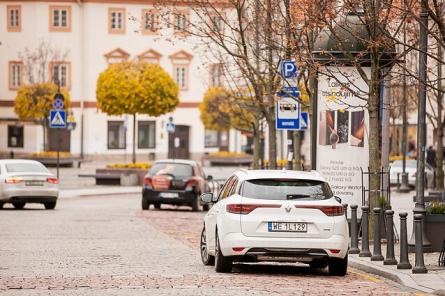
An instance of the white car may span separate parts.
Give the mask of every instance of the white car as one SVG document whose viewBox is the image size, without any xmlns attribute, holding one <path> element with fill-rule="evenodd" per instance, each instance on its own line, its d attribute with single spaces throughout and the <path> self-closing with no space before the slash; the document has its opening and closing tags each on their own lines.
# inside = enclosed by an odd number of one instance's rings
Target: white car
<svg viewBox="0 0 445 296">
<path fill-rule="evenodd" d="M 395 160 L 390 166 L 390 181 L 391 185 L 396 185 L 401 183 L 402 173 L 403 171 L 402 160 Z M 417 161 L 410 159 L 406 160 L 406 164 L 405 171 L 408 175 L 408 182 L 410 186 L 415 187 L 416 185 Z M 434 169 L 427 163 L 425 163 L 425 184 L 429 187 L 427 188 L 431 188 L 434 180 Z"/>
<path fill-rule="evenodd" d="M 205 216 L 200 245 L 202 262 L 206 265 L 215 265 L 216 272 L 231 272 L 233 262 L 256 262 L 260 261 L 283 262 L 300 262 L 309 264 L 313 268 L 324 268 L 328 265 L 330 274 L 343 276 L 347 273 L 349 238 L 347 221 L 339 198 L 334 196 L 329 186 L 317 172 L 307 172 L 268 170 L 238 170 L 228 179 L 216 197 L 211 193 L 206 193 L 201 196 L 203 202 L 214 204 Z"/>
<path fill-rule="evenodd" d="M 0 160 L 0 208 L 2 208 L 4 203 L 12 203 L 16 209 L 20 209 L 24 207 L 26 203 L 43 203 L 46 209 L 53 209 L 55 208 L 59 192 L 58 185 L 59 181 L 44 165 L 37 161 L 29 160 L 10 159 L 8 160 Z"/>
</svg>

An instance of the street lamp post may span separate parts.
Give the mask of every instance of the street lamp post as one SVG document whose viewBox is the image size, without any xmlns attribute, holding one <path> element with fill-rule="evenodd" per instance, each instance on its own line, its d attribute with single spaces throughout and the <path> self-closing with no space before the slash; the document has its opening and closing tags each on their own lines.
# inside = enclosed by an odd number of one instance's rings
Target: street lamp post
<svg viewBox="0 0 445 296">
<path fill-rule="evenodd" d="M 423 217 L 421 222 L 422 226 L 422 236 L 423 248 L 426 252 L 431 251 L 431 244 L 425 234 L 425 225 L 424 221 L 426 212 L 424 200 L 425 180 L 425 164 L 426 130 L 426 82 L 427 70 L 426 65 L 427 61 L 428 29 L 428 21 L 427 0 L 422 0 L 421 4 L 419 40 L 419 89 L 418 108 L 417 141 L 417 172 L 416 199 L 415 208 L 413 209 L 414 215 L 421 214 Z M 415 242 L 414 230 L 409 243 L 409 248 L 414 250 Z"/>
</svg>

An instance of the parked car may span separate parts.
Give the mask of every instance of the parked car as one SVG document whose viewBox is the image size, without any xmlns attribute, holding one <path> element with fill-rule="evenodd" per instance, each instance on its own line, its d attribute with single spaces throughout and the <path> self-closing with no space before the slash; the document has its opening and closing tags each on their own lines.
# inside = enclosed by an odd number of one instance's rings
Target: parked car
<svg viewBox="0 0 445 296">
<path fill-rule="evenodd" d="M 44 204 L 46 209 L 54 209 L 59 195 L 58 180 L 41 162 L 31 160 L 8 159 L 10 160 L 0 160 L 0 209 L 6 203 L 12 203 L 16 209 L 22 209 L 26 203 L 37 203 Z"/>
<path fill-rule="evenodd" d="M 208 180 L 212 180 L 212 176 L 206 177 L 200 164 L 195 161 L 189 160 L 169 159 L 155 162 L 145 177 L 142 193 L 142 210 L 148 210 L 151 204 L 159 210 L 162 204 L 181 205 L 191 206 L 193 211 L 197 211 L 201 208 L 200 194 L 209 190 Z M 204 210 L 208 210 L 208 205 L 203 205 Z"/>
<path fill-rule="evenodd" d="M 348 257 L 347 253 L 349 240 L 347 221 L 339 198 L 334 196 L 328 184 L 317 172 L 280 171 L 276 170 L 238 170 L 226 182 L 218 195 L 206 193 L 201 197 L 204 202 L 214 204 L 205 216 L 200 245 L 202 262 L 206 265 L 215 265 L 216 272 L 231 272 L 233 262 L 251 262 L 266 261 L 307 263 L 313 268 L 324 268 L 328 265 L 330 274 L 343 276 L 347 273 Z"/>
<path fill-rule="evenodd" d="M 395 160 L 390 166 L 390 181 L 391 185 L 397 185 L 397 182 L 401 183 L 402 174 L 403 170 L 402 164 L 402 160 Z M 417 161 L 412 159 L 408 159 L 410 160 L 406 160 L 406 165 L 405 172 L 408 173 L 408 182 L 410 186 L 415 187 L 416 185 Z M 434 178 L 434 169 L 427 163 L 425 163 L 425 171 L 426 175 L 425 184 L 431 189 Z"/>
</svg>

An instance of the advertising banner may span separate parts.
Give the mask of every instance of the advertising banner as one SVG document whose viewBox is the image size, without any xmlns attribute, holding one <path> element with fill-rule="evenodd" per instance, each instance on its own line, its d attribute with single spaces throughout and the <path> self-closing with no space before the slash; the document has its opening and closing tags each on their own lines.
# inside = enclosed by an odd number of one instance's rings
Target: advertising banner
<svg viewBox="0 0 445 296">
<path fill-rule="evenodd" d="M 368 86 L 362 78 L 355 67 L 326 67 L 320 71 L 318 79 L 318 117 L 317 146 L 317 169 L 330 184 L 334 194 L 342 199 L 342 203 L 355 204 L 361 206 L 362 194 L 362 181 L 360 168 L 367 172 L 369 164 L 368 142 L 369 116 L 366 108 L 368 96 Z M 369 76 L 369 68 L 364 68 L 365 73 Z M 366 188 L 368 179 L 366 175 L 364 179 Z"/>
</svg>

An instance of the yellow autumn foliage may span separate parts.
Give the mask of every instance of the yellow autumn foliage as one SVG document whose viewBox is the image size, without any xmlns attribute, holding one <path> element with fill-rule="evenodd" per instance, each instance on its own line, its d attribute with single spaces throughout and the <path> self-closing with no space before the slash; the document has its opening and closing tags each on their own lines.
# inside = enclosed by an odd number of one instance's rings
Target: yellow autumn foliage
<svg viewBox="0 0 445 296">
<path fill-rule="evenodd" d="M 43 83 L 23 85 L 18 89 L 14 105 L 14 110 L 15 112 L 21 120 L 38 119 L 48 118 L 50 109 L 53 109 L 52 104 L 58 87 L 53 83 L 47 82 L 49 83 Z M 68 110 L 70 106 L 70 97 L 68 92 L 63 88 L 61 91 L 65 99 L 65 110 Z"/>
<path fill-rule="evenodd" d="M 110 65 L 105 71 L 100 74 L 97 81 L 96 96 L 99 109 L 109 115 L 138 114 L 147 114 L 154 117 L 173 111 L 179 103 L 179 89 L 177 85 L 169 75 L 158 65 L 146 63 L 130 61 L 130 62 L 115 63 Z"/>
</svg>

